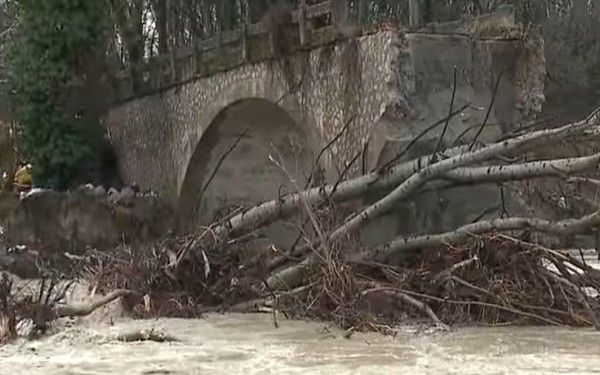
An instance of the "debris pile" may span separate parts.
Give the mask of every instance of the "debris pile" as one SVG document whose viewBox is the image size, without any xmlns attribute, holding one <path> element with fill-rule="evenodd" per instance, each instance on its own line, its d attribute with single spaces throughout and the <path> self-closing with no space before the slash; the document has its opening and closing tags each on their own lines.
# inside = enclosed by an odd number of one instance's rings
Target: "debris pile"
<svg viewBox="0 0 600 375">
<path fill-rule="evenodd" d="M 598 315 L 600 311 L 600 271 L 560 248 L 560 240 L 554 250 L 530 239 L 537 233 L 560 239 L 575 235 L 588 235 L 600 228 L 600 211 L 574 213 L 568 218 L 550 220 L 532 216 L 479 219 L 448 231 L 399 237 L 379 246 L 369 247 L 360 241 L 359 230 L 368 222 L 394 209 L 396 203 L 412 199 L 425 191 L 474 184 L 506 184 L 543 178 L 564 182 L 574 177 L 586 184 L 597 180 L 600 154 L 544 159 L 535 156 L 539 150 L 570 142 L 587 142 L 600 136 L 600 108 L 583 120 L 555 128 L 510 134 L 494 143 L 480 144 L 473 140 L 468 144 L 440 150 L 425 156 L 403 162 L 401 154 L 376 170 L 358 177 L 344 179 L 343 175 L 333 184 L 322 184 L 249 207 L 238 207 L 211 225 L 187 236 L 170 236 L 159 241 L 127 244 L 110 251 L 89 250 L 75 259 L 74 267 L 95 293 L 105 294 L 109 298 L 79 309 L 61 305 L 59 299 L 43 303 L 51 312 L 41 322 L 63 316 L 88 313 L 111 298 L 120 298 L 125 308 L 138 317 L 165 316 L 193 317 L 211 311 L 271 312 L 276 326 L 279 312 L 289 317 L 334 321 L 351 332 L 363 329 L 392 333 L 394 326 L 416 319 L 428 321 L 440 326 L 462 324 L 543 324 L 600 327 Z M 282 250 L 263 242 L 262 229 L 276 221 L 294 218 L 302 234 L 291 248 Z M 375 203 L 364 200 L 366 194 L 375 192 L 381 197 Z M 114 223 L 113 210 L 121 205 L 110 204 L 107 221 Z M 283 163 L 272 157 L 271 161 L 290 177 Z M 69 227 L 65 238 L 72 238 L 76 231 Z M 118 200 L 130 198 L 133 192 L 126 191 Z M 98 227 L 98 213 L 93 213 L 94 228 Z M 164 215 L 157 215 L 158 220 L 164 225 Z M 56 212 L 56 206 L 50 205 L 50 212 Z M 44 226 L 53 224 L 45 218 Z"/>
<path fill-rule="evenodd" d="M 288 317 L 332 321 L 347 329 L 358 330 L 374 330 L 390 334 L 396 326 L 409 322 L 431 322 L 438 325 L 496 324 L 526 324 L 592 326 L 599 328 L 600 300 L 600 271 L 586 264 L 585 260 L 499 233 L 492 233 L 451 247 L 441 246 L 426 249 L 402 267 L 369 262 L 344 260 L 340 253 L 341 246 L 335 246 L 336 250 L 311 265 L 303 285 L 287 291 L 269 289 L 266 282 L 265 254 L 259 255 L 242 264 L 241 252 L 246 250 L 243 243 L 218 249 L 203 241 L 203 251 L 178 263 L 192 246 L 199 246 L 198 238 L 188 237 L 164 241 L 143 257 L 137 252 L 121 252 L 120 256 L 102 254 L 89 258 L 86 277 L 97 291 L 106 292 L 116 289 L 127 289 L 134 292 L 124 305 L 138 317 L 170 316 L 175 317 L 193 317 L 212 311 L 261 312 L 279 312 Z"/>
</svg>

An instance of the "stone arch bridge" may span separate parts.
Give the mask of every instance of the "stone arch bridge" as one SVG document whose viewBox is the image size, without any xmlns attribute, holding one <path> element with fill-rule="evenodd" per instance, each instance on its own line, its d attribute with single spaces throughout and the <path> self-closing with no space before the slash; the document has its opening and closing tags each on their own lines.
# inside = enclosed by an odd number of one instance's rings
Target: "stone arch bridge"
<svg viewBox="0 0 600 375">
<path fill-rule="evenodd" d="M 124 79 L 119 103 L 111 109 L 108 118 L 110 136 L 119 156 L 121 173 L 127 182 L 137 182 L 141 188 L 159 191 L 176 209 L 181 223 L 209 222 L 224 206 L 269 199 L 296 188 L 290 179 L 302 189 L 317 162 L 325 180 L 335 181 L 343 172 L 354 175 L 385 161 L 425 128 L 448 114 L 456 67 L 456 96 L 454 108 L 463 108 L 461 114 L 452 118 L 446 139 L 453 141 L 459 134 L 480 123 L 490 102 L 497 77 L 503 72 L 490 121 L 483 135 L 489 138 L 535 116 L 540 111 L 544 98 L 543 46 L 539 35 L 532 31 L 526 35 L 516 26 L 511 9 L 469 20 L 408 31 L 400 27 L 343 30 L 334 24 L 304 35 L 301 26 L 299 47 L 282 57 L 267 45 L 251 44 L 252 28 L 245 28 L 241 34 L 221 36 L 220 42 L 206 41 L 201 48 L 180 52 L 158 62 L 159 68 L 138 89 Z M 410 208 L 413 226 L 444 226 L 431 213 L 434 208 L 416 210 Z M 434 131 L 422 139 L 412 154 L 425 153 L 440 133 Z M 208 56 L 217 51 L 218 65 L 210 65 Z M 396 234 L 399 224 L 393 221 L 388 227 Z M 324 9 L 308 9 L 307 15 L 316 14 Z M 254 30 L 255 37 L 267 31 L 258 29 Z M 226 43 L 241 42 L 228 50 Z M 327 144 L 322 156 L 315 160 Z"/>
</svg>

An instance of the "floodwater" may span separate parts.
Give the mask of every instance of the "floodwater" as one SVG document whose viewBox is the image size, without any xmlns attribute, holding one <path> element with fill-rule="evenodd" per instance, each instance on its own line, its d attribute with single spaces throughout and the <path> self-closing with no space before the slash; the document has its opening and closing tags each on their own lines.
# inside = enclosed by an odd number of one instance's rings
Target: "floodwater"
<svg viewBox="0 0 600 375">
<path fill-rule="evenodd" d="M 73 321 L 68 327 L 59 327 L 56 334 L 34 341 L 21 340 L 0 348 L 0 374 L 23 375 L 50 374 L 56 375 L 141 374 L 208 374 L 215 375 L 245 374 L 337 374 L 475 374 L 600 374 L 600 333 L 593 330 L 549 327 L 498 327 L 456 328 L 446 332 L 403 327 L 395 337 L 369 333 L 357 333 L 346 339 L 342 332 L 323 323 L 294 321 L 279 319 L 279 328 L 275 328 L 270 314 L 239 314 L 209 315 L 201 319 L 166 319 L 133 321 L 123 316 L 116 302 L 95 312 L 91 316 Z M 141 342 L 125 343 L 115 339 L 122 334 L 152 327 L 179 339 L 172 343 Z M 73 295 L 73 301 L 85 297 Z"/>
<path fill-rule="evenodd" d="M 591 330 L 535 327 L 469 328 L 433 333 L 404 330 L 395 337 L 357 333 L 346 340 L 339 331 L 325 329 L 324 324 L 282 320 L 279 328 L 275 328 L 270 315 L 242 315 L 228 314 L 209 316 L 198 320 L 166 319 L 147 321 L 119 321 L 112 326 L 107 323 L 77 324 L 54 335 L 37 341 L 22 341 L 0 348 L 0 374 L 43 374 L 64 375 L 129 374 L 377 374 L 386 373 L 429 374 L 600 374 L 600 334 Z M 121 332 L 131 331 L 138 328 L 157 328 L 182 340 L 174 343 L 156 343 L 152 342 L 124 343 L 113 339 Z"/>
</svg>

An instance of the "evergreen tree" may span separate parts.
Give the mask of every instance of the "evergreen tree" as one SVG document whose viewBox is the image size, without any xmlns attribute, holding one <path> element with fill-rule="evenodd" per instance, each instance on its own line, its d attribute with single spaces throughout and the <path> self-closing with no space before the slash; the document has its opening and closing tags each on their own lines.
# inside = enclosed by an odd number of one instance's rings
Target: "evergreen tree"
<svg viewBox="0 0 600 375">
<path fill-rule="evenodd" d="M 22 158 L 33 165 L 33 175 L 36 185 L 62 189 L 69 187 L 81 172 L 85 162 L 94 157 L 93 146 L 96 141 L 87 136 L 85 125 L 92 126 L 96 124 L 83 124 L 86 118 L 81 115 L 80 110 L 70 102 L 78 88 L 86 78 L 83 66 L 94 58 L 103 58 L 108 40 L 110 21 L 107 4 L 102 0 L 18 0 L 15 3 L 17 19 L 17 28 L 8 57 L 8 70 L 14 109 L 18 122 L 19 146 Z"/>
</svg>

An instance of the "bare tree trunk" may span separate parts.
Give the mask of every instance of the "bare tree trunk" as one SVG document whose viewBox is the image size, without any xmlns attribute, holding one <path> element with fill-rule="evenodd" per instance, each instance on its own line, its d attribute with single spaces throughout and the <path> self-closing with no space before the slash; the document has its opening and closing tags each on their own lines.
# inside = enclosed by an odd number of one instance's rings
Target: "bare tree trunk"
<svg viewBox="0 0 600 375">
<path fill-rule="evenodd" d="M 386 196 L 348 220 L 329 235 L 328 240 L 334 240 L 339 239 L 357 230 L 365 223 L 386 212 L 393 207 L 395 203 L 408 197 L 427 182 L 434 179 L 440 179 L 457 168 L 486 161 L 503 154 L 518 151 L 522 152 L 528 148 L 545 144 L 554 139 L 563 139 L 582 134 L 594 132 L 600 125 L 600 110 L 596 110 L 587 118 L 580 122 L 569 124 L 559 128 L 546 130 L 541 130 L 489 145 L 475 151 L 468 152 L 428 165 L 417 171 Z M 305 269 L 317 258 L 312 254 L 299 264 L 284 270 L 270 277 L 268 283 L 271 288 L 276 289 L 283 287 L 295 288 L 302 279 Z M 496 171 L 501 177 L 514 176 L 524 177 L 527 173 L 539 173 L 540 169 L 546 169 L 547 162 L 537 162 L 513 168 L 511 172 L 506 175 L 498 169 Z M 584 164 L 590 162 L 589 166 L 597 167 L 599 155 L 595 155 L 584 161 Z M 470 176 L 473 177 L 485 175 L 484 171 L 480 170 Z M 317 248 L 320 243 L 316 242 L 305 247 Z M 565 160 L 560 161 L 564 167 Z"/>
<path fill-rule="evenodd" d="M 168 21 L 168 15 L 167 0 L 154 0 L 153 3 L 154 12 L 156 16 L 156 25 L 158 33 L 158 50 L 159 54 L 164 54 L 168 52 L 169 48 Z"/>
<path fill-rule="evenodd" d="M 115 17 L 115 22 L 120 33 L 122 40 L 127 52 L 130 66 L 132 70 L 132 76 L 135 90 L 139 83 L 138 70 L 140 64 L 143 60 L 144 56 L 144 42 L 142 18 L 143 18 L 144 4 L 144 0 L 133 0 L 131 3 L 126 0 L 111 0 L 111 3 Z"/>
<path fill-rule="evenodd" d="M 370 252 L 366 259 L 372 259 L 379 262 L 388 263 L 390 259 L 402 252 L 412 250 L 445 245 L 451 246 L 464 241 L 473 236 L 494 232 L 502 232 L 527 229 L 535 231 L 557 235 L 564 235 L 576 233 L 583 233 L 600 224 L 600 210 L 591 214 L 578 219 L 569 219 L 556 222 L 535 218 L 518 218 L 496 219 L 469 224 L 452 231 L 446 233 L 400 238 L 379 247 Z"/>
<path fill-rule="evenodd" d="M 412 29 L 414 29 L 418 28 L 423 25 L 422 24 L 421 3 L 422 0 L 409 0 L 409 24 Z"/>
</svg>

